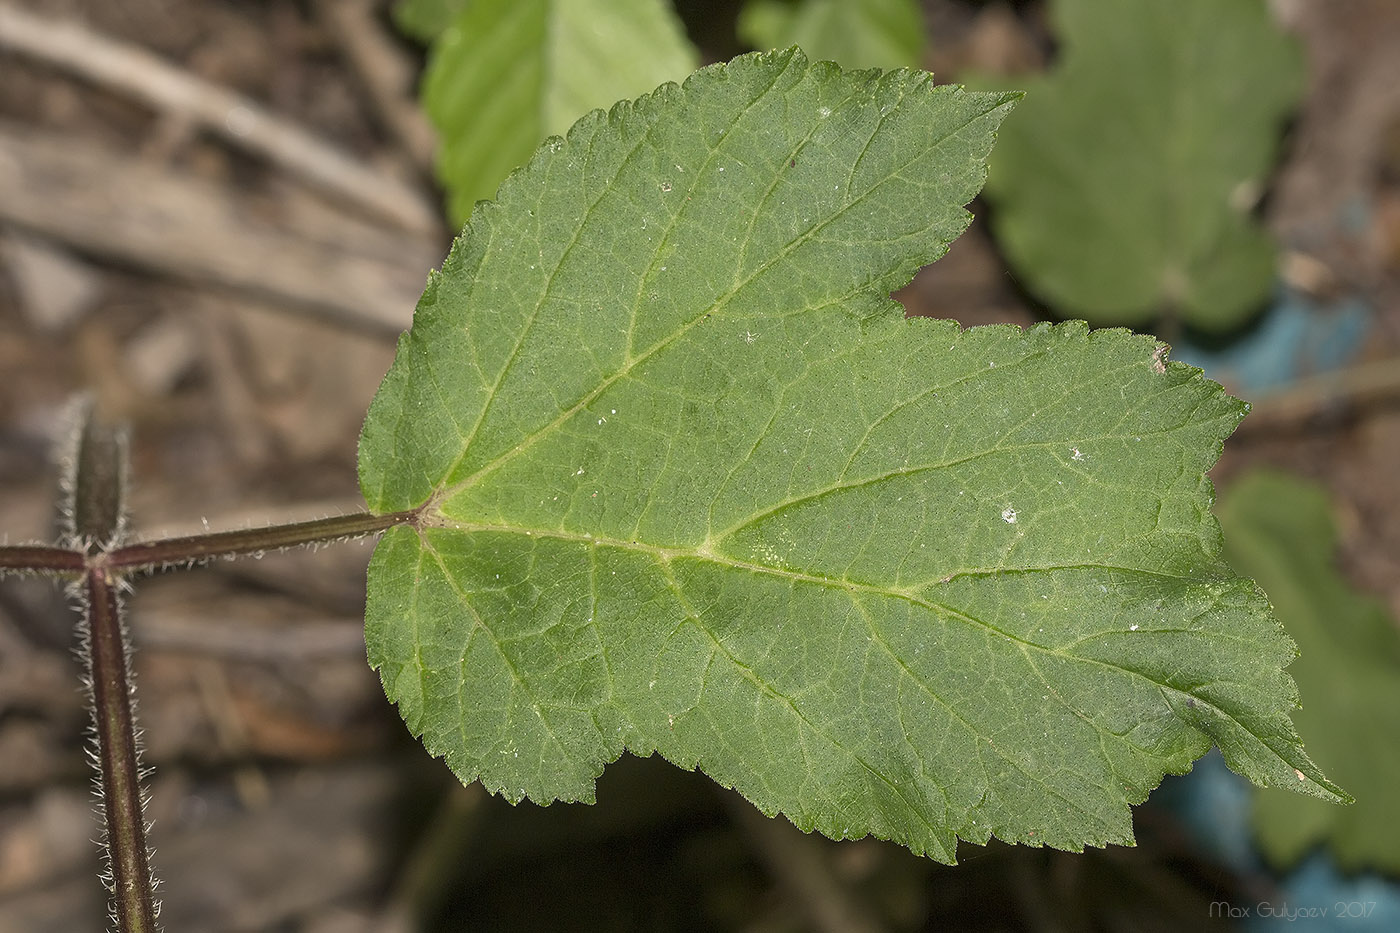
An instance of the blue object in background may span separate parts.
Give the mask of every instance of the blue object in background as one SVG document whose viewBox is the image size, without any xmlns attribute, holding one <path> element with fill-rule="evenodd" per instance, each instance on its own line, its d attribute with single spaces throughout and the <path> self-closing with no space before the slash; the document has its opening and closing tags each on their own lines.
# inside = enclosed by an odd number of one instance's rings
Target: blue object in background
<svg viewBox="0 0 1400 933">
<path fill-rule="evenodd" d="M 1204 853 L 1242 876 L 1268 877 L 1275 889 L 1268 901 L 1232 904 L 1230 914 L 1243 929 L 1260 931 L 1301 930 L 1347 933 L 1393 933 L 1400 930 L 1400 883 L 1374 873 L 1345 877 L 1325 851 L 1319 849 L 1282 877 L 1270 871 L 1254 847 L 1250 819 L 1254 792 L 1249 782 L 1230 771 L 1218 751 L 1213 750 L 1185 777 L 1169 777 L 1151 799 L 1174 813 L 1198 841 Z M 1359 353 L 1371 324 L 1371 311 L 1361 300 L 1347 299 L 1325 308 L 1297 293 L 1282 287 L 1274 304 L 1251 332 L 1225 347 L 1210 350 L 1184 341 L 1173 347 L 1172 357 L 1202 368 L 1207 376 L 1246 396 L 1265 395 L 1309 376 L 1345 366 Z"/>
<path fill-rule="evenodd" d="M 1236 391 L 1250 395 L 1263 394 L 1319 372 L 1340 368 L 1350 362 L 1361 348 L 1371 323 L 1371 310 L 1358 299 L 1347 299 L 1325 308 L 1295 292 L 1282 288 L 1277 299 L 1255 328 L 1240 339 L 1221 349 L 1207 349 L 1184 340 L 1173 347 L 1172 357 L 1203 369 L 1209 377 L 1225 383 Z"/>
<path fill-rule="evenodd" d="M 1170 809 L 1195 838 L 1203 853 L 1242 876 L 1268 876 L 1276 890 L 1264 900 L 1234 903 L 1223 909 L 1242 929 L 1278 933 L 1282 930 L 1333 931 L 1340 933 L 1393 933 L 1400 930 L 1400 884 L 1374 872 L 1350 876 L 1341 874 L 1326 851 L 1315 851 L 1294 869 L 1280 877 L 1270 872 L 1253 846 L 1250 818 L 1254 791 L 1248 781 L 1231 772 L 1218 751 L 1213 749 L 1184 777 L 1168 777 L 1152 798 L 1152 803 Z"/>
</svg>

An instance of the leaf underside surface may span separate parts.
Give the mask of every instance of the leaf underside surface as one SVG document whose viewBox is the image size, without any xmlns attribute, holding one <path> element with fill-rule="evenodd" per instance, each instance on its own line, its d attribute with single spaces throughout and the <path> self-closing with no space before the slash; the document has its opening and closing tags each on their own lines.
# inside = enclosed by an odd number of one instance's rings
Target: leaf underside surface
<svg viewBox="0 0 1400 933">
<path fill-rule="evenodd" d="M 465 220 L 477 200 L 492 197 L 508 172 L 528 159 L 546 136 L 564 132 L 582 113 L 646 91 L 667 80 L 678 80 L 695 68 L 697 56 L 668 0 L 475 0 L 457 10 L 452 25 L 435 39 L 421 90 L 422 103 L 440 136 L 437 173 L 448 195 L 448 209 L 455 223 Z"/>
<path fill-rule="evenodd" d="M 1019 95 L 966 93 L 913 71 L 846 73 L 792 52 L 746 56 L 579 121 L 480 205 L 425 293 L 363 428 L 361 488 L 375 512 L 421 507 L 422 522 L 388 531 L 372 559 L 367 623 L 368 656 L 411 729 L 460 776 L 516 801 L 593 800 L 595 777 L 626 750 L 700 769 L 761 807 L 836 838 L 874 834 L 951 863 L 958 840 L 999 838 L 1070 849 L 1132 840 L 1129 805 L 1217 743 L 1241 774 L 1334 800 L 1340 796 L 1302 752 L 1289 719 L 1296 692 L 1283 667 L 1294 655 L 1257 588 L 1224 566 L 1205 473 L 1246 408 L 1149 338 L 1074 325 L 961 329 L 953 322 L 906 318 L 889 296 L 965 228 L 996 127 Z"/>
<path fill-rule="evenodd" d="M 1291 866 L 1323 842 L 1344 871 L 1375 869 L 1400 874 L 1400 849 L 1395 842 L 1395 827 L 1400 824 L 1400 746 L 1394 739 L 1400 732 L 1400 631 L 1380 601 L 1357 591 L 1336 568 L 1336 534 L 1326 490 L 1297 476 L 1257 471 L 1232 482 L 1220 508 L 1220 521 L 1226 533 L 1226 555 L 1236 570 L 1253 575 L 1268 593 L 1280 620 L 1299 646 L 1302 655 L 1291 670 L 1308 700 L 1296 720 L 1311 750 L 1329 763 L 1329 768 L 1355 795 L 1358 803 L 1348 808 L 1332 807 L 1267 790 L 1255 797 L 1253 820 L 1260 847 L 1274 864 Z"/>
<path fill-rule="evenodd" d="M 914 0 L 749 0 L 740 12 L 736 29 L 743 40 L 760 49 L 800 46 L 810 58 L 834 61 L 847 68 L 893 68 L 919 66 L 925 43 L 924 27 L 919 4 Z"/>
<path fill-rule="evenodd" d="M 998 209 L 992 216 L 998 241 L 1028 288 L 1060 313 L 1102 324 L 1141 326 L 1167 314 L 1206 330 L 1221 331 L 1237 326 L 1266 301 L 1274 279 L 1274 244 L 1252 214 L 1276 155 L 1284 120 L 1300 99 L 1305 74 L 1297 45 L 1273 25 L 1264 0 L 1179 0 L 1170 4 L 1146 0 L 1054 0 L 1053 12 L 1062 55 L 1052 74 L 1032 87 L 1025 104 L 1003 130 L 986 191 Z"/>
</svg>

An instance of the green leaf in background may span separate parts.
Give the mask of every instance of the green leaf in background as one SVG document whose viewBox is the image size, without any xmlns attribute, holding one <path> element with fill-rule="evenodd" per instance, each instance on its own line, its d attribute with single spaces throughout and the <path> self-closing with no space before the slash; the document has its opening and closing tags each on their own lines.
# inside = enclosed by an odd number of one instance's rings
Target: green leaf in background
<svg viewBox="0 0 1400 933">
<path fill-rule="evenodd" d="M 1057 69 L 1029 92 L 1025 104 L 1003 129 L 988 184 L 996 236 L 1027 288 L 1063 315 L 1084 318 L 1096 324 L 1146 325 L 1162 314 L 1204 329 L 1221 332 L 1239 324 L 1267 298 L 1273 279 L 1274 245 L 1250 214 L 1275 159 L 1283 120 L 1299 101 L 1304 74 L 1297 45 L 1272 24 L 1264 0 L 1055 0 L 1052 9 L 1062 51 Z"/>
<path fill-rule="evenodd" d="M 1254 826 L 1264 853 L 1278 865 L 1294 864 L 1316 844 L 1325 843 L 1344 870 L 1371 868 L 1400 873 L 1400 849 L 1394 837 L 1400 818 L 1400 632 L 1379 601 L 1356 592 L 1335 567 L 1335 533 L 1326 492 L 1315 484 L 1283 473 L 1257 472 L 1231 484 L 1218 512 L 1228 542 L 1226 554 L 1237 571 L 1254 576 L 1268 593 L 1278 615 L 1302 653 L 1291 669 L 1306 700 L 1296 719 L 1308 746 L 1356 796 L 1356 805 L 1346 808 L 1323 806 L 1266 790 L 1255 797 Z"/>
<path fill-rule="evenodd" d="M 1296 694 L 1283 668 L 1294 654 L 1258 589 L 1222 564 L 1205 474 L 1246 408 L 1149 338 L 1073 325 L 962 330 L 954 322 L 907 318 L 889 296 L 965 228 L 996 128 L 1018 96 L 934 86 L 926 72 L 844 72 L 793 52 L 744 57 L 582 120 L 503 184 L 498 201 L 481 205 L 426 290 L 363 428 L 361 489 L 376 512 L 424 506 L 418 525 L 388 531 L 372 558 L 367 623 L 368 656 L 411 729 L 460 776 L 516 800 L 592 800 L 596 776 L 626 750 L 700 769 L 772 813 L 838 838 L 874 834 L 951 863 L 957 839 L 1000 838 L 1072 849 L 1132 840 L 1130 805 L 1217 743 L 1233 768 L 1255 780 L 1337 800 L 1339 792 L 1302 753 L 1288 717 Z"/>
<path fill-rule="evenodd" d="M 449 27 L 460 12 L 472 0 L 400 0 L 393 7 L 393 22 L 401 32 L 426 45 L 431 43 Z"/>
<path fill-rule="evenodd" d="M 696 66 L 697 56 L 667 0 L 471 0 L 433 45 L 421 95 L 424 106 L 441 138 L 437 173 L 447 191 L 449 212 L 455 223 L 465 220 L 477 200 L 490 198 L 509 171 L 525 161 L 547 135 L 563 133 L 582 113 L 646 91 L 667 80 L 680 80 Z"/>
<path fill-rule="evenodd" d="M 920 8 L 916 0 L 748 0 L 740 13 L 737 28 L 741 39 L 759 49 L 783 48 L 792 45 L 801 46 L 810 58 L 836 61 L 847 68 L 882 68 L 915 67 L 920 65 L 925 44 L 925 32 Z"/>
</svg>

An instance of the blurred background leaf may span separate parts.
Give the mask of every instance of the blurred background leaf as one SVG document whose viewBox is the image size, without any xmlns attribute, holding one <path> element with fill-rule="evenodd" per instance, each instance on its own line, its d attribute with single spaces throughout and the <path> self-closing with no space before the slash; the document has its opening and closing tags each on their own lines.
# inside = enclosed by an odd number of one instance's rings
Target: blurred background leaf
<svg viewBox="0 0 1400 933">
<path fill-rule="evenodd" d="M 450 25 L 435 38 L 421 92 L 422 103 L 441 138 L 437 171 L 446 192 L 449 217 L 456 226 L 465 221 L 476 201 L 491 198 L 507 173 L 524 162 L 546 136 L 563 133 L 585 112 L 651 91 L 665 81 L 680 81 L 698 66 L 698 55 L 667 0 L 477 0 L 461 5 Z M 409 22 L 428 31 L 446 4 L 437 0 L 431 4 L 414 4 Z"/>
<path fill-rule="evenodd" d="M 1045 79 L 1032 82 L 1024 106 L 1007 122 L 993 156 L 987 192 L 997 211 L 992 217 L 998 241 L 1027 289 L 1061 316 L 1085 318 L 1095 325 L 1166 326 L 1178 320 L 1207 331 L 1228 331 L 1262 307 L 1274 277 L 1274 244 L 1252 215 L 1277 152 L 1283 122 L 1299 101 L 1305 75 L 1297 45 L 1275 27 L 1263 0 L 1184 0 L 1168 4 L 1147 0 L 1057 0 L 1050 9 L 1060 45 L 1059 63 Z"/>
<path fill-rule="evenodd" d="M 430 43 L 446 30 L 461 10 L 469 4 L 471 0 L 398 0 L 393 9 L 393 21 L 400 31 L 426 45 Z"/>
<path fill-rule="evenodd" d="M 921 62 L 926 42 L 921 10 L 915 0 L 749 0 L 740 11 L 737 27 L 740 38 L 760 50 L 799 45 L 811 60 L 834 60 L 847 68 L 880 68 L 917 67 Z"/>
<path fill-rule="evenodd" d="M 1378 869 L 1400 873 L 1400 847 L 1395 840 L 1395 829 L 1400 823 L 1400 645 L 1400 631 L 1379 600 L 1357 592 L 1335 567 L 1336 535 L 1327 491 L 1317 484 L 1282 472 L 1256 471 L 1234 481 L 1217 512 L 1225 534 L 1227 558 L 1239 573 L 1253 577 L 1267 592 L 1281 622 L 1299 646 L 1300 656 L 1290 668 L 1305 702 L 1294 718 L 1309 750 L 1354 794 L 1357 803 L 1348 807 L 1327 806 L 1268 790 L 1258 790 L 1254 805 L 1254 830 L 1265 857 L 1278 867 L 1292 867 L 1315 845 L 1325 844 L 1343 870 Z"/>
</svg>

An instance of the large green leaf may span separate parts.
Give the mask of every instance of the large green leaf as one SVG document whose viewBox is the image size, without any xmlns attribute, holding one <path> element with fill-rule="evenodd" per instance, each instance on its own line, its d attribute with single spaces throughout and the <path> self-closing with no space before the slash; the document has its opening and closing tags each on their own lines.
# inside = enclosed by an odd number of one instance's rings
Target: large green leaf
<svg viewBox="0 0 1400 933">
<path fill-rule="evenodd" d="M 1069 848 L 1132 840 L 1129 805 L 1217 743 L 1233 767 L 1254 779 L 1336 800 L 1338 794 L 1301 751 L 1288 718 L 1295 692 L 1282 668 L 1294 655 L 1258 590 L 1221 564 L 1206 471 L 1246 408 L 1145 337 L 1072 325 L 961 330 L 955 323 L 906 318 L 888 296 L 966 227 L 995 130 L 1017 96 L 935 87 L 924 72 L 846 73 L 793 52 L 741 58 L 581 121 L 502 185 L 499 201 L 481 205 L 428 287 L 363 428 L 361 488 L 375 511 L 422 507 L 420 522 L 386 533 L 371 564 L 367 633 L 370 659 L 411 729 L 460 776 L 517 800 L 592 800 L 596 775 L 625 750 L 699 768 L 771 812 L 838 838 L 874 833 L 951 862 L 956 840 L 1010 839 Z"/>
<path fill-rule="evenodd" d="M 1394 840 L 1400 821 L 1400 685 L 1400 633 L 1379 600 L 1359 594 L 1335 569 L 1335 536 L 1327 494 L 1315 484 L 1284 474 L 1259 472 L 1232 483 L 1220 509 L 1220 521 L 1227 534 L 1227 556 L 1237 570 L 1255 576 L 1269 594 L 1278 615 L 1302 652 L 1292 671 L 1308 700 L 1297 716 L 1300 731 L 1310 747 L 1357 796 L 1355 807 L 1329 807 L 1271 791 L 1261 791 L 1255 802 L 1254 823 L 1263 850 L 1274 863 L 1294 863 L 1315 845 L 1324 841 L 1344 869 L 1375 868 L 1400 873 L 1400 848 Z"/>
<path fill-rule="evenodd" d="M 1054 73 L 1035 87 L 1002 133 L 987 189 L 995 203 L 994 232 L 1027 287 L 1059 312 L 1101 324 L 1145 325 L 1161 314 L 1175 315 L 1198 327 L 1222 331 L 1238 324 L 1267 298 L 1273 277 L 1273 244 L 1250 214 L 1274 158 L 1283 121 L 1300 97 L 1303 74 L 1297 46 L 1271 24 L 1264 0 L 1054 0 L 1053 12 L 1062 55 Z"/>
<path fill-rule="evenodd" d="M 526 160 L 547 135 L 563 133 L 582 113 L 646 91 L 667 80 L 679 80 L 695 68 L 697 56 L 667 0 L 473 0 L 459 11 L 455 22 L 434 42 L 421 96 L 424 105 L 441 138 L 437 172 L 447 192 L 449 211 L 456 223 L 466 219 L 477 200 L 491 197 L 509 171 Z"/>
<path fill-rule="evenodd" d="M 833 60 L 848 68 L 919 66 L 925 43 L 925 33 L 920 9 L 915 0 L 749 0 L 741 11 L 737 25 L 740 37 L 754 47 L 765 49 L 799 45 L 812 58 Z"/>
</svg>

